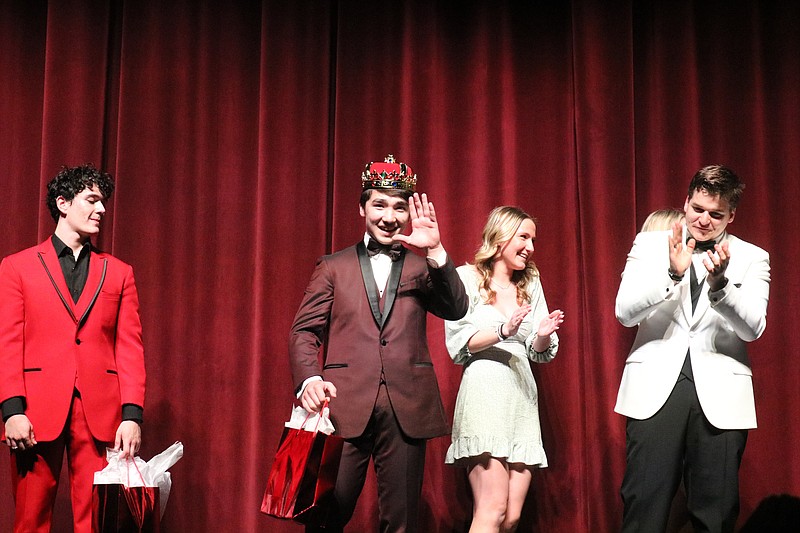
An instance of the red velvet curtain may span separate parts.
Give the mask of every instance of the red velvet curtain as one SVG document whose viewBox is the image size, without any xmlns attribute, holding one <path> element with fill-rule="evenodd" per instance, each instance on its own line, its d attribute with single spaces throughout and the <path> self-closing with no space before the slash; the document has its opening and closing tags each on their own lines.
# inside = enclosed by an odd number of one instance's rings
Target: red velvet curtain
<svg viewBox="0 0 800 533">
<path fill-rule="evenodd" d="M 266 477 L 293 395 L 285 345 L 291 321 L 317 256 L 353 243 L 364 230 L 356 206 L 363 164 L 392 153 L 418 171 L 421 188 L 435 201 L 446 248 L 457 264 L 471 260 L 487 212 L 497 204 L 518 204 L 539 219 L 536 259 L 550 305 L 567 311 L 558 359 L 535 368 L 549 468 L 536 472 L 520 531 L 616 531 L 622 514 L 618 491 L 624 467 L 624 419 L 612 412 L 619 380 L 634 333 L 615 322 L 613 304 L 626 253 L 645 214 L 660 207 L 682 206 L 689 177 L 704 164 L 725 163 L 741 174 L 748 187 L 731 231 L 772 252 L 772 293 L 768 331 L 751 348 L 760 429 L 751 432 L 741 470 L 743 520 L 767 494 L 800 492 L 800 462 L 794 452 L 800 429 L 785 422 L 799 415 L 800 335 L 791 310 L 800 290 L 790 262 L 799 249 L 784 237 L 800 220 L 796 206 L 800 179 L 800 6 L 793 3 L 743 1 L 603 2 L 259 1 L 227 3 L 183 0 L 167 2 L 0 0 L 0 225 L 0 256 L 40 242 L 54 229 L 43 205 L 43 186 L 62 166 L 93 162 L 108 169 L 119 183 L 99 244 L 136 268 L 149 373 L 143 453 L 146 459 L 180 439 L 186 456 L 172 469 L 174 486 L 163 524 L 166 531 L 301 531 L 258 512 Z M 465 472 L 442 465 L 448 437 L 429 443 L 422 516 L 425 531 L 464 531 L 472 511 Z M 429 338 L 446 408 L 451 414 L 461 373 L 444 351 L 442 322 L 431 318 Z M 377 508 L 373 478 L 369 477 L 351 531 L 375 531 Z M 7 461 L 0 461 L 0 529 L 9 532 L 12 510 Z M 56 509 L 57 531 L 70 531 L 67 492 L 62 490 Z M 672 530 L 686 525 L 678 505 Z"/>
</svg>

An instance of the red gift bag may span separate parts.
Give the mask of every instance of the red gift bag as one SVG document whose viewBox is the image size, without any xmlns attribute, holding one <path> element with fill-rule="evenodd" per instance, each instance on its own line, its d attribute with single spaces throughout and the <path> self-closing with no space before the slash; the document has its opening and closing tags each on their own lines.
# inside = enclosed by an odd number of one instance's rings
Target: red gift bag
<svg viewBox="0 0 800 533">
<path fill-rule="evenodd" d="M 285 428 L 282 435 L 280 444 L 269 474 L 267 485 L 260 511 L 274 517 L 289 519 L 308 525 L 325 526 L 332 517 L 335 504 L 333 496 L 344 440 L 340 437 L 333 435 L 327 435 L 316 430 Z"/>
<path fill-rule="evenodd" d="M 92 510 L 92 521 L 93 533 L 160 533 L 160 512 L 159 487 L 133 487 L 116 484 L 99 484 L 93 485 Z M 134 460 L 133 465 L 138 469 Z"/>
<path fill-rule="evenodd" d="M 93 533 L 158 533 L 160 529 L 159 518 L 159 487 L 126 487 L 122 484 L 102 484 L 93 486 Z"/>
</svg>

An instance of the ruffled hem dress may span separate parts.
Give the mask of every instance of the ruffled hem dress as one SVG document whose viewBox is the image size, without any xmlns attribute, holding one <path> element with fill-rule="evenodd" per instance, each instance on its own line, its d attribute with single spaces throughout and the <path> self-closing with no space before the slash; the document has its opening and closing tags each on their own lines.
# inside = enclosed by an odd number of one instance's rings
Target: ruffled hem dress
<svg viewBox="0 0 800 533">
<path fill-rule="evenodd" d="M 558 338 L 556 334 L 551 335 L 551 343 L 545 352 L 534 352 L 533 345 L 538 325 L 549 313 L 538 275 L 530 284 L 532 312 L 525 317 L 516 335 L 474 354 L 467 350 L 467 341 L 480 329 L 494 328 L 508 321 L 499 310 L 483 302 L 478 286 L 478 275 L 473 266 L 465 265 L 456 270 L 464 283 L 470 302 L 469 312 L 459 321 L 445 321 L 446 345 L 453 361 L 465 366 L 455 406 L 451 444 L 447 452 L 445 463 L 466 465 L 467 459 L 487 453 L 510 463 L 520 463 L 533 467 L 547 467 L 547 459 L 542 442 L 539 418 L 537 386 L 532 373 L 529 361 L 542 363 L 551 361 L 556 355 L 558 348 Z"/>
</svg>

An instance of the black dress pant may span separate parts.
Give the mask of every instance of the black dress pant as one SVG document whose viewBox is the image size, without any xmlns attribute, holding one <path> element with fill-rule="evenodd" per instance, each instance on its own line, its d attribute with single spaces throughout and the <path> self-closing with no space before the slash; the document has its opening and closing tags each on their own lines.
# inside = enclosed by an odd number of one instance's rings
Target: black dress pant
<svg viewBox="0 0 800 533">
<path fill-rule="evenodd" d="M 322 529 L 306 528 L 307 532 L 317 531 L 329 533 L 341 532 L 352 516 L 365 481 L 370 460 L 374 463 L 378 488 L 379 518 L 379 532 L 384 533 L 415 533 L 419 531 L 418 520 L 427 440 L 423 439 L 410 439 L 401 431 L 389 399 L 385 384 L 381 384 L 371 418 L 364 433 L 359 437 L 345 441 L 334 494 L 338 508 L 338 524 Z"/>
<path fill-rule="evenodd" d="M 687 507 L 695 532 L 733 532 L 739 510 L 739 495 L 738 472 L 747 437 L 747 430 L 720 430 L 711 425 L 702 412 L 693 381 L 682 375 L 664 406 L 651 418 L 644 420 L 628 419 L 626 436 L 627 464 L 621 491 L 624 507 L 622 531 L 626 533 L 660 533 L 665 531 L 672 501 L 683 476 L 687 497 Z"/>
</svg>

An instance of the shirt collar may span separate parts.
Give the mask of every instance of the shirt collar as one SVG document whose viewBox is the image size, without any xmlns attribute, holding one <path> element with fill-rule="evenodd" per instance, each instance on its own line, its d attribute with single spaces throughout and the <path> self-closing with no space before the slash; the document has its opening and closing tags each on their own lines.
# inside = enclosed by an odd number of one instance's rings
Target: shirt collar
<svg viewBox="0 0 800 533">
<path fill-rule="evenodd" d="M 51 240 L 58 257 L 62 257 L 66 255 L 74 255 L 71 248 L 64 243 L 57 235 L 53 234 Z M 81 257 L 89 253 L 92 247 L 91 241 L 87 239 L 87 241 L 83 245 L 78 257 Z"/>
</svg>

